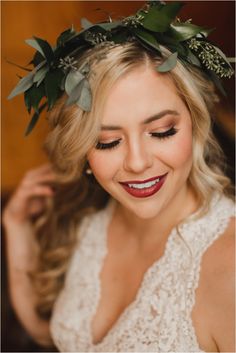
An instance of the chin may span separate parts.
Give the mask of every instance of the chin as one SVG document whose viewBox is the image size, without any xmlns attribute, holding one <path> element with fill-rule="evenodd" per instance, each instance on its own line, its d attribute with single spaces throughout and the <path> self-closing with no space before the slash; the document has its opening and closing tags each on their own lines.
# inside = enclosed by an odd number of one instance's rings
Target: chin
<svg viewBox="0 0 236 353">
<path fill-rule="evenodd" d="M 130 212 L 137 217 L 144 220 L 150 220 L 158 216 L 158 215 L 162 210 L 164 206 L 163 205 L 161 201 L 161 203 L 156 200 L 149 200 L 149 202 L 148 203 L 146 198 L 145 200 L 138 200 L 134 203 L 135 202 L 123 202 L 119 199 L 120 204 L 128 211 L 126 212 Z"/>
</svg>

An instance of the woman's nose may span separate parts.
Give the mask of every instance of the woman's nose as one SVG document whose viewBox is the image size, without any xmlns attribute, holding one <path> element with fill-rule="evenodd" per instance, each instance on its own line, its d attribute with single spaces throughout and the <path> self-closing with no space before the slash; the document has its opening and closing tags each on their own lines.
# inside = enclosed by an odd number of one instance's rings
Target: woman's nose
<svg viewBox="0 0 236 353">
<path fill-rule="evenodd" d="M 145 148 L 145 143 L 142 143 L 135 140 L 135 141 L 131 142 L 127 147 L 127 152 L 124 161 L 124 169 L 127 171 L 135 173 L 140 173 L 144 171 L 152 166 L 152 156 L 151 151 L 148 151 L 147 145 Z"/>
</svg>

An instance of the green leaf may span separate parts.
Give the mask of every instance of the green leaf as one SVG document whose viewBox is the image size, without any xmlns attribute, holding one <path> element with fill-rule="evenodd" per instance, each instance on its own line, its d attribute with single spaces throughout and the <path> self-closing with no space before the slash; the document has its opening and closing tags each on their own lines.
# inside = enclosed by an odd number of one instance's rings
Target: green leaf
<svg viewBox="0 0 236 353">
<path fill-rule="evenodd" d="M 199 33 L 195 36 L 198 38 L 204 38 L 202 37 L 207 38 L 210 33 L 215 29 L 213 28 L 211 29 L 204 29 Z"/>
<path fill-rule="evenodd" d="M 83 87 L 85 79 L 85 77 L 83 77 L 76 86 L 72 89 L 68 95 L 68 98 L 66 102 L 66 105 L 70 105 L 75 103 L 79 100 Z"/>
<path fill-rule="evenodd" d="M 24 92 L 30 88 L 33 84 L 33 82 L 34 72 L 32 71 L 26 76 L 21 79 L 16 86 L 11 92 L 9 96 L 7 97 L 9 100 L 18 95 Z"/>
<path fill-rule="evenodd" d="M 164 32 L 168 29 L 171 22 L 171 18 L 170 18 L 164 13 L 163 15 L 162 12 L 158 8 L 154 7 L 153 6 L 145 17 L 143 21 L 143 27 L 151 31 L 156 32 Z"/>
<path fill-rule="evenodd" d="M 39 86 L 44 79 L 49 69 L 48 65 L 47 67 L 46 65 L 44 68 L 43 66 L 40 70 L 39 69 L 36 73 L 33 79 L 34 84 L 36 82 L 37 82 L 37 86 Z"/>
<path fill-rule="evenodd" d="M 113 21 L 115 22 L 102 23 L 98 24 L 98 28 L 99 27 L 107 31 L 111 30 L 118 27 L 122 25 L 122 22 L 120 21 Z"/>
<path fill-rule="evenodd" d="M 75 71 L 71 70 L 67 76 L 66 78 L 65 85 L 65 90 L 68 96 L 70 96 L 72 92 L 85 77 L 79 70 Z"/>
<path fill-rule="evenodd" d="M 136 28 L 133 32 L 137 37 L 152 47 L 160 52 L 160 48 L 159 44 L 154 36 L 150 33 L 141 29 Z"/>
<path fill-rule="evenodd" d="M 85 18 L 81 18 L 81 27 L 86 30 L 93 26 L 93 25 L 90 21 Z"/>
<path fill-rule="evenodd" d="M 175 67 L 177 63 L 177 59 L 178 53 L 176 52 L 174 53 L 172 53 L 164 62 L 164 63 L 157 67 L 157 71 L 163 73 L 167 72 L 171 70 Z"/>
<path fill-rule="evenodd" d="M 188 48 L 186 48 L 188 54 L 186 55 L 185 59 L 190 63 L 200 68 L 201 68 L 201 63 L 197 56 Z"/>
<path fill-rule="evenodd" d="M 64 74 L 61 70 L 57 69 L 58 70 L 50 71 L 46 74 L 46 76 L 44 81 L 45 83 L 45 87 L 46 95 L 48 99 L 48 109 L 50 110 L 53 106 L 58 97 L 59 96 L 61 83 L 64 76 Z"/>
<path fill-rule="evenodd" d="M 29 64 L 33 64 L 35 67 L 44 61 L 46 62 L 44 57 L 39 51 L 35 51 L 37 52 L 35 53 L 33 58 L 30 62 Z"/>
<path fill-rule="evenodd" d="M 39 111 L 34 113 L 34 114 L 29 124 L 28 124 L 27 128 L 25 132 L 25 136 L 28 136 L 31 131 L 32 131 L 38 120 L 41 113 L 44 109 L 46 107 L 47 103 L 44 103 L 39 109 Z"/>
<path fill-rule="evenodd" d="M 28 113 L 30 114 L 32 105 L 31 102 L 30 96 L 29 94 L 29 90 L 31 89 L 27 90 L 28 91 L 24 92 L 24 101 L 27 108 Z"/>
<path fill-rule="evenodd" d="M 42 84 L 38 87 L 35 85 L 33 85 L 30 89 L 26 91 L 24 95 L 25 103 L 29 112 L 30 112 L 32 106 L 36 112 L 38 112 L 39 106 L 39 104 L 41 100 L 45 95 L 45 89 L 43 84 Z"/>
<path fill-rule="evenodd" d="M 48 42 L 44 40 L 37 37 L 34 37 L 34 39 L 31 39 L 25 40 L 26 43 L 36 49 L 47 61 L 49 64 L 54 58 L 54 54 L 52 49 Z"/>
<path fill-rule="evenodd" d="M 70 93 L 70 94 L 66 102 L 66 105 L 76 104 L 82 109 L 85 111 L 90 111 L 92 102 L 92 96 L 90 87 L 88 81 L 84 76 L 81 81 L 76 85 Z"/>
<path fill-rule="evenodd" d="M 184 41 L 189 39 L 195 36 L 200 33 L 205 31 L 206 30 L 202 27 L 197 26 L 190 23 L 172 23 L 168 31 L 168 35 L 177 41 Z"/>
<path fill-rule="evenodd" d="M 172 20 L 175 19 L 175 18 L 180 10 L 184 5 L 184 3 L 176 2 L 169 2 L 171 3 L 166 3 L 166 5 L 162 7 L 161 12 L 161 13 L 166 15 L 168 18 Z"/>
<path fill-rule="evenodd" d="M 57 39 L 57 46 L 63 46 L 65 43 L 67 41 L 74 37 L 76 33 L 73 27 L 73 25 L 71 28 L 66 30 L 61 33 Z"/>
<path fill-rule="evenodd" d="M 89 84 L 87 80 L 85 80 L 83 85 L 81 94 L 77 102 L 76 103 L 81 109 L 87 112 L 91 110 L 92 100 L 92 95 L 91 90 Z"/>
<path fill-rule="evenodd" d="M 45 57 L 44 53 L 42 49 L 38 43 L 35 39 L 26 39 L 25 42 L 30 46 L 37 50 L 43 57 Z"/>
</svg>

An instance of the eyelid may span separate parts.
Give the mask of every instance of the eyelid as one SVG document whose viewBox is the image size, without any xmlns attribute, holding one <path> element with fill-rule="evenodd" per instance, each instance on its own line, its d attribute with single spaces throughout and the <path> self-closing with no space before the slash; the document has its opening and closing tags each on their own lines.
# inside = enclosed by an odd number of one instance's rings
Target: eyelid
<svg viewBox="0 0 236 353">
<path fill-rule="evenodd" d="M 159 139 L 173 136 L 174 135 L 178 132 L 178 128 L 177 130 L 173 125 L 172 127 L 162 132 L 150 132 L 149 134 L 153 137 L 159 138 Z"/>
<path fill-rule="evenodd" d="M 121 143 L 119 142 L 123 139 L 119 138 L 121 139 L 117 139 L 112 141 L 108 143 L 106 143 L 98 141 L 95 147 L 95 148 L 99 150 L 103 150 L 107 149 L 108 150 L 112 149 L 116 147 Z"/>
</svg>

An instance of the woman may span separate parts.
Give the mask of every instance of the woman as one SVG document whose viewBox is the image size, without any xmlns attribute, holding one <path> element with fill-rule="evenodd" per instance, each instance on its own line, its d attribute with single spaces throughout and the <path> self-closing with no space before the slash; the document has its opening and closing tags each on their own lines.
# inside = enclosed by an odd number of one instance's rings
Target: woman
<svg viewBox="0 0 236 353">
<path fill-rule="evenodd" d="M 89 84 L 86 90 L 92 92 L 91 110 L 81 108 L 81 95 L 79 104 L 68 105 L 68 96 L 71 101 L 73 88 L 56 101 L 48 116 L 51 131 L 46 142 L 46 149 L 53 167 L 47 165 L 28 173 L 11 199 L 4 213 L 4 223 L 7 231 L 9 274 L 12 302 L 21 322 L 36 341 L 48 346 L 52 339 L 60 351 L 132 351 L 149 352 L 233 351 L 233 253 L 234 206 L 229 197 L 230 183 L 220 168 L 222 157 L 221 152 L 211 132 L 210 114 L 217 98 L 212 81 L 199 69 L 178 59 L 175 66 L 169 70 L 163 70 L 163 57 L 135 39 L 121 43 L 95 44 L 76 57 L 75 71 L 79 76 L 88 63 L 86 74 Z M 163 56 L 168 56 L 170 48 L 162 48 Z"/>
</svg>

